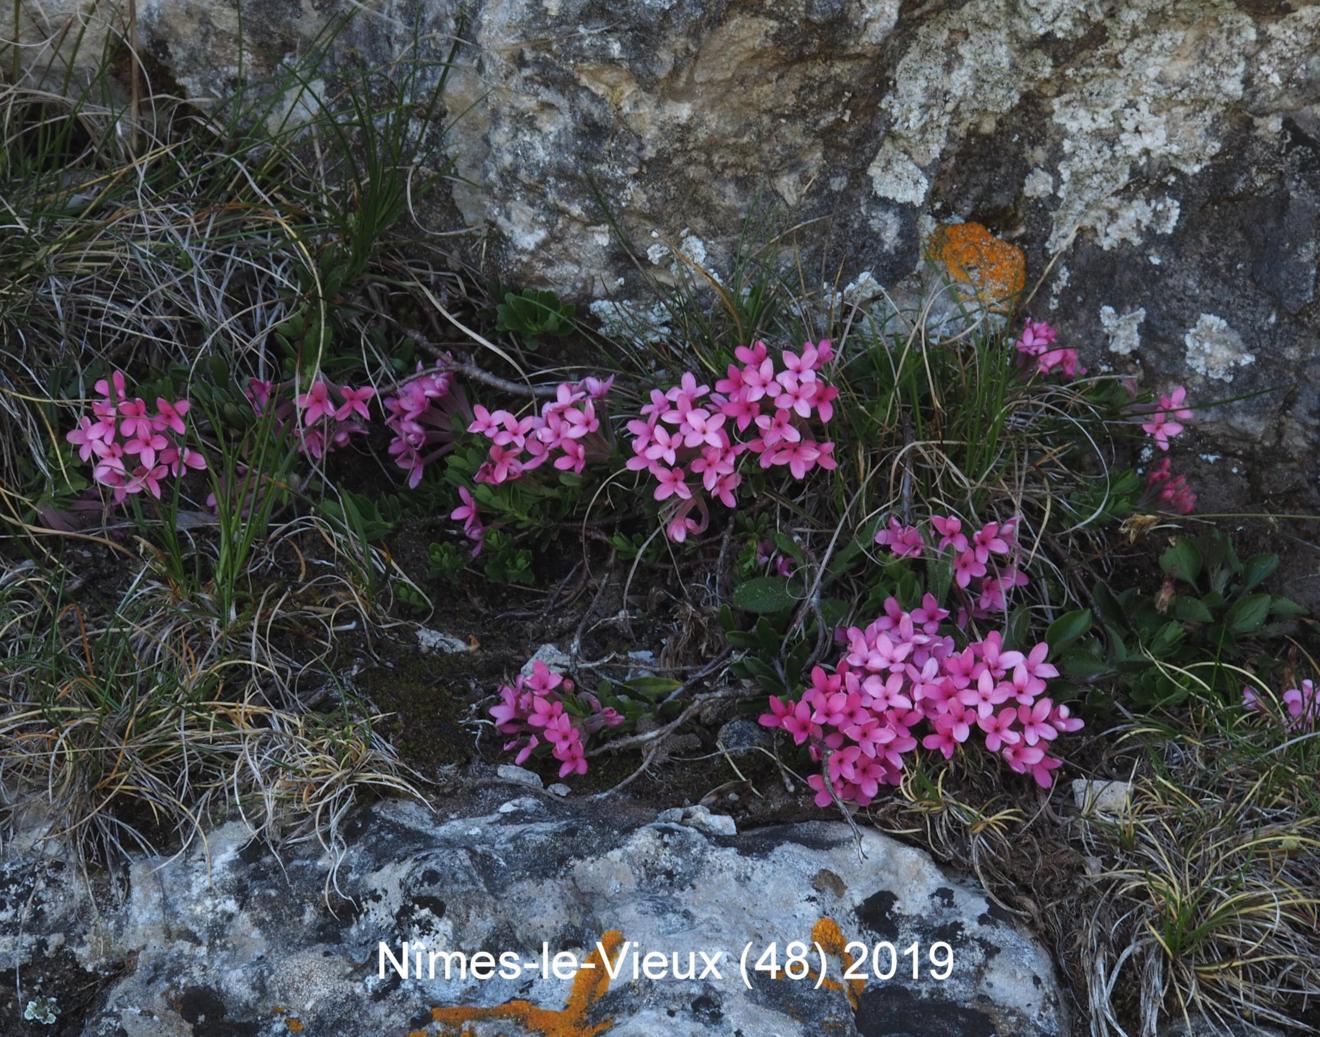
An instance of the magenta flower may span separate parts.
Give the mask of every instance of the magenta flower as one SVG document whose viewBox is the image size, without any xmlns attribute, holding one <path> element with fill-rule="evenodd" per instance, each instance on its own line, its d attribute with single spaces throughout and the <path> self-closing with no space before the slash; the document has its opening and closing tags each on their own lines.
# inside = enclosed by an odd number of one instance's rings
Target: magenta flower
<svg viewBox="0 0 1320 1037">
<path fill-rule="evenodd" d="M 658 467 L 654 472 L 657 482 L 657 486 L 654 492 L 654 500 L 663 501 L 674 495 L 685 500 L 691 498 L 692 494 L 685 481 L 685 473 L 681 467 L 670 468 Z"/>
<path fill-rule="evenodd" d="M 602 730 L 620 726 L 625 718 L 611 707 L 603 707 L 595 695 L 575 694 L 573 682 L 537 659 L 530 677 L 519 676 L 513 685 L 504 685 L 498 690 L 499 702 L 489 710 L 498 732 L 511 738 L 502 744 L 505 751 L 516 751 L 515 761 L 520 765 L 528 761 L 541 746 L 549 746 L 551 757 L 559 762 L 558 776 L 562 778 L 587 772 L 586 743 L 592 735 Z M 570 710 L 565 706 L 570 697 L 574 708 Z"/>
<path fill-rule="evenodd" d="M 961 520 L 952 516 L 944 517 L 932 515 L 930 519 L 931 525 L 940 536 L 938 547 L 941 551 L 950 547 L 956 552 L 965 552 L 968 547 L 968 541 L 962 530 Z"/>
<path fill-rule="evenodd" d="M 359 416 L 364 420 L 370 420 L 370 415 L 367 404 L 375 395 L 375 389 L 369 385 L 355 390 L 347 386 L 341 386 L 340 391 L 342 403 L 333 413 L 334 420 L 341 422 L 346 421 L 355 415 Z"/>
<path fill-rule="evenodd" d="M 335 408 L 329 397 L 329 388 L 324 379 L 318 378 L 307 392 L 299 395 L 296 401 L 298 406 L 302 412 L 303 423 L 307 426 L 311 426 L 323 418 L 333 418 Z"/>
<path fill-rule="evenodd" d="M 1015 345 L 1018 352 L 1030 357 L 1037 357 L 1044 353 L 1052 347 L 1057 337 L 1057 331 L 1046 322 L 1027 319 L 1022 332 Z"/>
<path fill-rule="evenodd" d="M 888 547 L 896 557 L 919 557 L 923 552 L 924 546 L 919 529 L 915 526 L 903 526 L 896 517 L 890 517 L 888 525 L 875 533 L 874 542 Z"/>
<path fill-rule="evenodd" d="M 957 651 L 951 636 L 939 634 L 940 623 L 949 616 L 929 594 L 919 609 L 908 612 L 893 598 L 886 600 L 883 613 L 867 626 L 843 631 L 844 654 L 831 670 L 816 666 L 797 703 L 775 697 L 760 722 L 765 726 L 787 730 L 817 766 L 827 760 L 825 776 L 809 782 L 818 804 L 869 804 L 882 785 L 900 783 L 907 755 L 921 747 L 950 758 L 976 734 L 987 751 L 998 754 L 1012 769 L 1048 788 L 1061 761 L 1044 752 L 1058 734 L 1079 730 L 1082 721 L 1038 694 L 1057 672 L 1045 659 L 1049 646 L 1039 645 L 1027 653 L 1007 648 L 997 630 Z M 1010 670 L 1023 676 L 1018 684 L 1006 677 Z"/>
<path fill-rule="evenodd" d="M 996 714 L 978 715 L 976 723 L 985 736 L 985 746 L 988 751 L 997 752 L 1006 746 L 1015 745 L 1023 736 L 1013 728 L 1019 714 L 1012 708 L 1005 708 Z"/>
<path fill-rule="evenodd" d="M 127 382 L 122 372 L 113 371 L 108 379 L 97 380 L 94 387 L 102 396 L 91 403 L 92 417 L 83 416 L 65 437 L 68 442 L 78 447 L 80 460 L 92 463 L 92 481 L 109 489 L 115 503 L 121 503 L 129 496 L 144 492 L 158 499 L 162 496 L 162 481 L 171 475 L 177 477 L 206 467 L 204 455 L 184 445 L 190 403 L 185 399 L 172 403 L 164 397 L 156 397 L 157 411 L 152 413 L 143 399 L 127 397 Z"/>
<path fill-rule="evenodd" d="M 186 398 L 172 403 L 161 397 L 156 399 L 158 417 L 154 424 L 155 428 L 161 431 L 171 431 L 180 436 L 186 434 L 186 428 L 184 420 L 190 408 L 190 403 Z"/>
</svg>

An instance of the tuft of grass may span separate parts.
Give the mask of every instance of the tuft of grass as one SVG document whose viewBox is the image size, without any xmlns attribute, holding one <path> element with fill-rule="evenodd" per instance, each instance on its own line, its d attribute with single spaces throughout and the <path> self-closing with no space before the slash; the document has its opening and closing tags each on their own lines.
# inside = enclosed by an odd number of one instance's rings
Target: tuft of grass
<svg viewBox="0 0 1320 1037">
<path fill-rule="evenodd" d="M 7 791 L 45 802 L 54 828 L 87 857 L 114 858 L 135 849 L 195 838 L 205 825 L 235 810 L 269 840 L 292 831 L 337 847 L 343 813 L 367 789 L 416 794 L 416 779 L 375 731 L 373 710 L 342 676 L 351 642 L 366 644 L 385 621 L 392 586 L 407 586 L 388 556 L 321 505 L 339 494 L 325 466 L 299 466 L 266 418 L 255 418 L 242 392 L 252 377 L 301 384 L 323 369 L 386 385 L 406 364 L 376 314 L 379 292 L 390 293 L 403 275 L 403 254 L 431 256 L 414 229 L 419 204 L 448 172 L 440 105 L 449 61 L 423 57 L 421 41 L 393 67 L 372 69 L 336 51 L 334 72 L 324 66 L 345 23 L 339 21 L 301 59 L 264 82 L 248 82 L 226 103 L 202 111 L 154 87 L 132 53 L 133 89 L 126 98 L 112 72 L 131 33 L 114 32 L 86 78 L 75 74 L 76 37 L 50 47 L 50 67 L 0 80 L 0 421 L 0 776 Z M 132 497 L 118 510 L 97 497 L 63 436 L 86 406 L 93 382 L 113 369 L 125 370 L 144 396 L 188 397 L 207 474 L 173 482 L 162 501 Z"/>
</svg>

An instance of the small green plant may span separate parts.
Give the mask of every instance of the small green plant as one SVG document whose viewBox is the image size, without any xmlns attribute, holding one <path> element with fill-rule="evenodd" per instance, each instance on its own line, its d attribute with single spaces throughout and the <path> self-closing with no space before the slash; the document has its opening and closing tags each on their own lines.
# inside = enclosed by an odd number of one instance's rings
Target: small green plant
<svg viewBox="0 0 1320 1037">
<path fill-rule="evenodd" d="M 1241 561 L 1228 534 L 1216 529 L 1198 536 L 1181 536 L 1158 557 L 1163 583 L 1154 595 L 1134 587 L 1115 590 L 1102 583 L 1093 589 L 1094 612 L 1077 613 L 1066 643 L 1072 647 L 1063 657 L 1064 673 L 1073 679 L 1096 687 L 1098 697 L 1115 696 L 1144 709 L 1177 704 L 1192 695 L 1208 695 L 1221 702 L 1240 700 L 1244 670 L 1250 669 L 1268 680 L 1280 669 L 1289 636 L 1295 634 L 1306 610 L 1294 601 L 1261 589 L 1280 564 L 1278 555 L 1263 553 Z"/>
<path fill-rule="evenodd" d="M 506 292 L 496 308 L 496 329 L 512 335 L 526 348 L 535 351 L 545 339 L 562 337 L 572 331 L 576 308 L 551 291 L 530 289 L 517 292 Z"/>
</svg>

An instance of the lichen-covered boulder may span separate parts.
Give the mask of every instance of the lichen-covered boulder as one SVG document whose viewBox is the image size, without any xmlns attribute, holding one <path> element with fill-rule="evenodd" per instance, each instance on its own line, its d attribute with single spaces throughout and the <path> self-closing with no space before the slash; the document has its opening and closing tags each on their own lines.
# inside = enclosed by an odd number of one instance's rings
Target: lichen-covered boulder
<svg viewBox="0 0 1320 1037">
<path fill-rule="evenodd" d="M 513 800 L 490 814 L 442 821 L 416 805 L 390 803 L 355 815 L 336 871 L 315 843 L 274 856 L 236 823 L 223 827 L 180 857 L 143 859 L 132 866 L 127 896 L 77 920 L 32 918 L 28 930 L 38 942 L 55 921 L 83 964 L 115 973 L 75 1029 L 85 1037 L 258 1037 L 286 1033 L 366 1037 L 394 1034 L 532 1037 L 778 1034 L 1059 1037 L 1070 1030 L 1048 952 L 972 885 L 945 872 L 920 851 L 837 822 L 806 823 L 735 834 L 731 821 L 694 807 L 645 824 L 622 819 L 617 807 L 590 809 L 539 797 Z M 29 985 L 41 976 L 42 956 L 24 962 Z M 70 991 L 46 987 L 57 1002 Z"/>
</svg>

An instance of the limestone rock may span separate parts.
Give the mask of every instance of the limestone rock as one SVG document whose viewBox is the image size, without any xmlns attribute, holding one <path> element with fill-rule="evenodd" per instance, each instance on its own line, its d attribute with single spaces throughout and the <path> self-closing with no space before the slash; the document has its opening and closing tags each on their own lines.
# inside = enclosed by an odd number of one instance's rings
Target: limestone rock
<svg viewBox="0 0 1320 1037">
<path fill-rule="evenodd" d="M 514 1035 L 541 1033 L 552 1017 L 569 1030 L 630 1037 L 762 1034 L 1060 1035 L 1070 1032 L 1049 955 L 966 881 L 946 874 L 923 853 L 870 831 L 857 843 L 847 825 L 824 821 L 718 836 L 693 821 L 626 822 L 611 808 L 596 811 L 530 797 L 506 812 L 439 821 L 416 804 L 387 803 L 353 816 L 346 851 L 333 875 L 315 842 L 288 849 L 278 860 L 236 823 L 222 827 L 181 857 L 137 861 L 121 906 L 102 905 L 99 927 L 108 937 L 94 944 L 84 938 L 92 916 L 58 921 L 82 962 L 118 972 L 97 996 L 79 1031 L 86 1037 L 317 1033 L 369 1037 L 392 1033 Z M 482 979 L 438 958 L 434 980 L 425 970 L 429 951 L 511 952 L 528 967 Z M 783 968 L 799 940 L 812 961 L 807 981 L 753 968 L 772 941 Z M 866 948 L 865 981 L 840 983 L 846 942 Z M 632 951 L 663 956 L 663 978 L 632 977 Z M 540 973 L 542 948 L 571 954 L 559 975 Z M 578 967 L 607 961 L 625 969 L 615 978 Z M 931 973 L 947 947 L 953 961 L 946 980 Z M 883 982 L 870 971 L 894 969 L 887 945 L 897 953 L 896 975 Z M 56 920 L 35 919 L 34 935 L 43 940 Z M 829 982 L 816 989 L 818 954 L 823 954 Z M 750 942 L 745 985 L 737 962 Z M 912 980 L 912 943 L 916 942 L 919 978 Z M 423 975 L 415 974 L 417 948 L 423 949 Z M 399 975 L 408 942 L 408 977 Z"/>
</svg>

